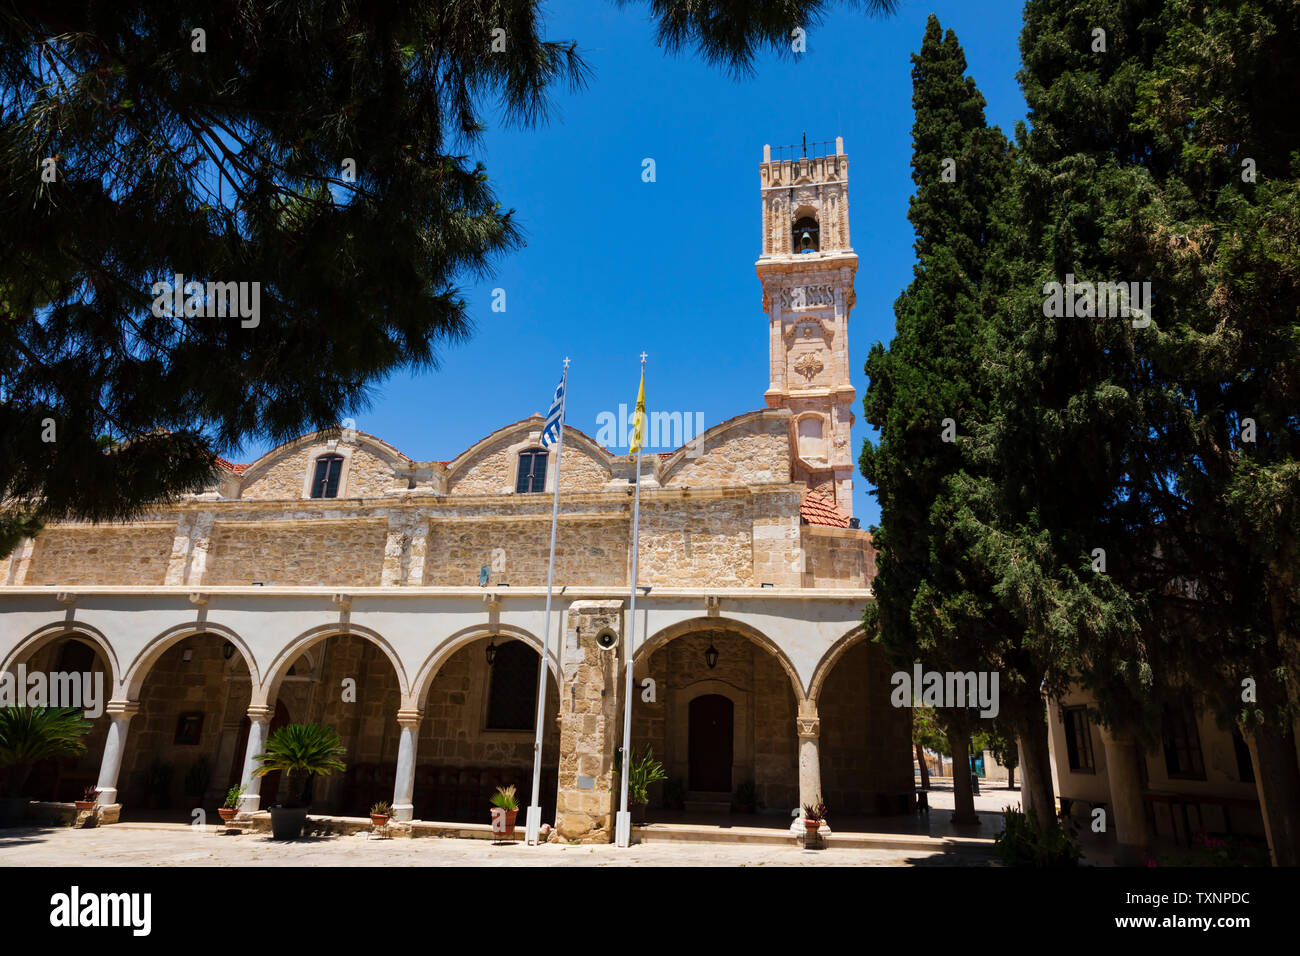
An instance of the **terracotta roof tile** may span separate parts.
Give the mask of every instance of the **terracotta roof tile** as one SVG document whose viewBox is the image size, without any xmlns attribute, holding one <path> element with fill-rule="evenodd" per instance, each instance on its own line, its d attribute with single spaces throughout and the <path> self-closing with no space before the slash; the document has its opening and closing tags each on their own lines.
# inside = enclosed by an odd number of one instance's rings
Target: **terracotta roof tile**
<svg viewBox="0 0 1300 956">
<path fill-rule="evenodd" d="M 801 502 L 800 514 L 803 521 L 810 525 L 844 528 L 850 527 L 850 518 L 832 502 L 817 492 L 808 489 Z"/>
</svg>

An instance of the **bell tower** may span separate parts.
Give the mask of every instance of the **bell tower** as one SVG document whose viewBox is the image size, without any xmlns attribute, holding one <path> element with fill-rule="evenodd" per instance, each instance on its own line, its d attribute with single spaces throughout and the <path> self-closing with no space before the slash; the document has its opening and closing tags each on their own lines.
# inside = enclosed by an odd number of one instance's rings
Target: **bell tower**
<svg viewBox="0 0 1300 956">
<path fill-rule="evenodd" d="M 836 503 L 843 512 L 852 516 L 852 489 L 855 464 L 849 443 L 856 392 L 851 383 L 848 352 L 848 317 L 855 302 L 854 283 L 857 259 L 850 245 L 848 209 L 848 161 L 841 136 L 832 143 L 806 144 L 778 148 L 775 160 L 772 147 L 765 145 L 760 171 L 762 211 L 762 252 L 756 266 L 769 323 L 770 384 L 764 396 L 769 407 L 792 410 L 793 481 L 802 481 Z"/>
</svg>

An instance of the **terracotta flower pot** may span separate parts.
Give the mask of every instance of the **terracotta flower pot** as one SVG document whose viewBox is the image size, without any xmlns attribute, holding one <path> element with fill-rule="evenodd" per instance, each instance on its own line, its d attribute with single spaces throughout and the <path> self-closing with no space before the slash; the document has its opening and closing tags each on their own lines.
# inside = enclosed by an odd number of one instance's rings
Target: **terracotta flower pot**
<svg viewBox="0 0 1300 956">
<path fill-rule="evenodd" d="M 82 800 L 78 800 L 73 802 L 77 811 L 86 811 L 91 810 L 97 805 L 95 800 L 86 801 Z"/>
<path fill-rule="evenodd" d="M 381 827 L 386 826 L 390 818 L 389 815 L 370 813 L 370 817 L 372 824 L 376 827 Z"/>
<path fill-rule="evenodd" d="M 238 813 L 238 808 L 222 807 L 218 809 L 219 815 L 223 822 L 227 823 L 231 822 Z"/>
<path fill-rule="evenodd" d="M 806 830 L 810 832 L 815 832 L 819 830 L 822 822 L 819 820 L 815 821 L 805 818 L 804 823 Z"/>
<path fill-rule="evenodd" d="M 494 831 L 494 835 L 504 839 L 513 839 L 517 814 L 518 810 L 505 810 L 505 830 L 500 832 Z"/>
</svg>

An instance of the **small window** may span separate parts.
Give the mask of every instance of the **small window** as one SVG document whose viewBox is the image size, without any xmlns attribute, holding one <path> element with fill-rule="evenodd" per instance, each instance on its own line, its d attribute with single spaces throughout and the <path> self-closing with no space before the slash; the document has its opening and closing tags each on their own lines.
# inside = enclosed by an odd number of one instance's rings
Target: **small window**
<svg viewBox="0 0 1300 956">
<path fill-rule="evenodd" d="M 548 451 L 538 449 L 521 452 L 519 458 L 519 465 L 516 489 L 516 493 L 542 493 L 545 489 Z"/>
<path fill-rule="evenodd" d="M 1091 740 L 1090 724 L 1085 707 L 1065 708 L 1064 715 L 1068 761 L 1071 772 L 1095 773 Z"/>
<path fill-rule="evenodd" d="M 1205 775 L 1195 718 L 1189 709 L 1167 707 L 1164 714 L 1163 731 L 1166 770 L 1170 778 L 1191 779 L 1204 779 Z"/>
<path fill-rule="evenodd" d="M 338 455 L 325 455 L 317 459 L 311 487 L 311 498 L 337 498 L 343 461 L 343 457 Z"/>
<path fill-rule="evenodd" d="M 538 654 L 523 641 L 512 640 L 499 647 L 493 662 L 489 667 L 489 688 L 486 730 L 530 731 L 534 729 L 537 685 Z"/>
</svg>

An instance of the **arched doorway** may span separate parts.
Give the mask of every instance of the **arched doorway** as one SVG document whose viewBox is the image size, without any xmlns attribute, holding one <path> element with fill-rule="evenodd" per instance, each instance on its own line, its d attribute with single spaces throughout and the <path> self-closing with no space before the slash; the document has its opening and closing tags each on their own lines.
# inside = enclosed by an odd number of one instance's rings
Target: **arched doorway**
<svg viewBox="0 0 1300 956">
<path fill-rule="evenodd" d="M 138 689 L 139 712 L 132 720 L 118 785 L 123 820 L 190 821 L 195 807 L 212 814 L 225 798 L 226 770 L 238 735 L 238 716 L 246 714 L 251 696 L 250 670 L 235 645 L 214 633 L 195 633 L 181 638 L 159 655 L 143 676 Z"/>
<path fill-rule="evenodd" d="M 633 699 L 632 743 L 639 754 L 648 744 L 669 778 L 649 787 L 650 807 L 681 811 L 689 803 L 744 807 L 785 817 L 798 801 L 798 745 L 795 720 L 798 706 L 794 685 L 782 660 L 759 638 L 711 620 L 701 620 L 655 637 L 636 667 L 637 678 L 651 677 L 657 690 L 654 700 Z"/>
<path fill-rule="evenodd" d="M 701 793 L 715 793 L 730 794 L 732 789 L 732 764 L 734 756 L 734 706 L 730 699 L 719 694 L 707 694 L 694 698 L 689 705 L 689 789 Z"/>
<path fill-rule="evenodd" d="M 486 823 L 490 800 L 497 787 L 514 785 L 521 809 L 531 803 L 539 654 L 529 642 L 498 635 L 472 640 L 446 659 L 432 678 L 421 704 L 424 714 L 419 733 L 413 803 L 415 819 L 438 821 Z M 548 667 L 539 799 L 544 823 L 554 820 L 559 765 L 558 686 Z"/>
<path fill-rule="evenodd" d="M 102 711 L 113 691 L 113 677 L 101 651 L 90 639 L 73 633 L 45 642 L 23 661 L 28 675 L 39 673 L 47 675 L 47 685 L 53 687 L 56 682 L 54 675 L 82 675 L 77 685 L 96 698 L 94 705 L 99 711 L 98 717 L 86 716 L 93 706 L 89 696 L 82 701 L 82 713 L 92 726 L 80 740 L 86 748 L 81 755 L 45 760 L 35 765 L 24 789 L 35 798 L 65 802 L 81 799 L 86 788 L 96 784 L 105 741 L 111 719 Z M 17 662 L 9 668 L 16 673 Z M 88 682 L 83 675 L 91 675 Z"/>
</svg>

